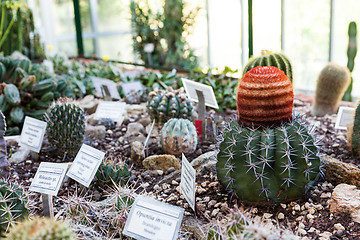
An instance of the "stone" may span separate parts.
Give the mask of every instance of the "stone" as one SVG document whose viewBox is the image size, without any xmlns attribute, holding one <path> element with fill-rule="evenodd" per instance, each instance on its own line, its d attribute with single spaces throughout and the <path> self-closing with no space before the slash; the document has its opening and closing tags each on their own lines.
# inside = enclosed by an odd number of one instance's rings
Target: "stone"
<svg viewBox="0 0 360 240">
<path fill-rule="evenodd" d="M 336 223 L 335 225 L 334 223 L 334 228 L 336 231 L 340 230 L 344 231 L 345 229 L 345 227 L 340 224 L 342 223 Z"/>
<path fill-rule="evenodd" d="M 129 123 L 127 127 L 127 131 L 125 135 L 125 137 L 128 137 L 140 132 L 144 131 L 144 127 L 141 123 L 135 122 L 133 123 Z"/>
<path fill-rule="evenodd" d="M 126 104 L 125 108 L 128 115 L 133 115 L 137 116 L 146 112 L 147 112 L 146 103 L 141 103 L 143 104 Z"/>
<path fill-rule="evenodd" d="M 154 155 L 150 156 L 145 159 L 144 159 L 142 163 L 145 169 L 152 170 L 160 170 L 165 171 L 171 167 L 173 167 L 177 170 L 181 169 L 181 165 L 179 160 L 173 155 L 163 154 L 165 155 Z"/>
<path fill-rule="evenodd" d="M 220 211 L 217 207 L 216 209 L 213 210 L 211 214 L 211 217 L 216 217 Z"/>
<path fill-rule="evenodd" d="M 149 116 L 145 116 L 145 117 L 140 118 L 138 122 L 139 123 L 143 125 L 144 127 L 148 127 L 146 126 L 151 125 L 152 122 Z"/>
<path fill-rule="evenodd" d="M 299 229 L 298 233 L 302 236 L 303 236 L 307 234 L 306 230 L 303 229 Z"/>
<path fill-rule="evenodd" d="M 277 217 L 279 220 L 283 220 L 285 218 L 284 214 L 280 212 L 281 213 L 278 213 Z"/>
<path fill-rule="evenodd" d="M 191 165 L 193 166 L 197 173 L 198 174 L 200 174 L 206 170 L 207 169 L 216 171 L 215 170 L 215 166 L 217 162 L 217 151 L 211 151 L 201 155 L 192 161 L 191 160 Z"/>
<path fill-rule="evenodd" d="M 330 212 L 334 213 L 335 212 L 345 212 L 350 214 L 352 218 L 352 220 L 358 223 L 360 223 L 360 191 L 357 187 L 353 185 L 343 184 L 338 184 L 334 189 L 331 198 L 329 202 L 330 208 Z"/>
<path fill-rule="evenodd" d="M 85 130 L 85 135 L 87 138 L 94 139 L 98 139 L 100 140 L 105 138 L 106 129 L 105 126 L 101 125 L 95 126 L 88 124 L 87 123 Z"/>
<path fill-rule="evenodd" d="M 199 219 L 195 218 L 193 214 L 189 214 L 190 216 L 183 219 L 181 226 L 182 231 L 192 233 L 194 239 L 205 239 L 207 238 L 206 234 L 207 230 L 208 229 L 204 228 L 204 225 Z M 188 207 L 188 205 L 186 202 L 185 205 L 187 204 Z"/>
<path fill-rule="evenodd" d="M 95 114 L 89 114 L 91 115 L 87 115 L 86 118 L 86 122 L 89 123 L 89 124 L 94 126 L 98 124 L 99 121 L 95 119 L 94 120 Z"/>
<path fill-rule="evenodd" d="M 99 100 L 97 99 L 92 95 L 87 95 L 79 101 L 79 106 L 89 115 L 95 113 L 98 105 L 99 104 Z"/>
<path fill-rule="evenodd" d="M 320 198 L 324 198 L 322 199 L 326 198 L 330 198 L 331 196 L 331 192 L 323 193 L 325 192 L 323 192 L 320 197 Z"/>
<path fill-rule="evenodd" d="M 138 141 L 136 141 L 131 144 L 131 159 L 132 163 L 138 166 L 141 166 L 142 164 L 142 162 L 145 157 L 145 153 L 143 145 L 143 143 Z M 156 169 L 151 169 L 154 170 Z"/>
<path fill-rule="evenodd" d="M 333 234 L 327 231 L 326 231 L 320 234 L 319 235 L 320 238 L 318 239 L 323 240 L 329 240 L 331 235 Z"/>
<path fill-rule="evenodd" d="M 19 163 L 24 161 L 30 153 L 30 150 L 27 148 L 21 147 L 20 145 L 20 147 L 17 151 L 13 153 L 9 159 L 9 163 Z"/>
</svg>

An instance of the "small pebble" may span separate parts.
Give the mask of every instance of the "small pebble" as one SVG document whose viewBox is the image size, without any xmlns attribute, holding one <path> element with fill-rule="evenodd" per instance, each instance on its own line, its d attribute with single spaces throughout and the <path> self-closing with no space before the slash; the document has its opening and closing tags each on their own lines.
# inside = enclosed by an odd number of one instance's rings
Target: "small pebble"
<svg viewBox="0 0 360 240">
<path fill-rule="evenodd" d="M 331 192 L 326 192 L 328 193 L 322 193 L 320 197 L 320 198 L 324 198 L 322 199 L 326 198 L 330 198 L 331 196 Z"/>
<path fill-rule="evenodd" d="M 296 211 L 300 211 L 300 209 L 301 209 L 299 204 L 296 204 L 294 207 L 295 212 Z"/>
<path fill-rule="evenodd" d="M 334 229 L 337 230 L 343 230 L 344 231 L 345 230 L 344 225 L 343 227 L 340 223 L 336 223 L 335 225 L 334 223 Z"/>
<path fill-rule="evenodd" d="M 278 213 L 277 217 L 279 220 L 283 220 L 285 218 L 284 214 L 280 212 L 281 213 Z"/>
</svg>

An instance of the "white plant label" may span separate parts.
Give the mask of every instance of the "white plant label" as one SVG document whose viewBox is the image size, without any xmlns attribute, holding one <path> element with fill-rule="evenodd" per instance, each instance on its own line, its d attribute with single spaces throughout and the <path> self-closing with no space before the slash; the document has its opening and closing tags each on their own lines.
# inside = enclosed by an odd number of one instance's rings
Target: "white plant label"
<svg viewBox="0 0 360 240">
<path fill-rule="evenodd" d="M 196 180 L 196 171 L 188 161 L 185 156 L 186 155 L 182 154 L 182 161 L 181 178 L 180 187 L 181 193 L 182 193 L 192 209 L 193 209 L 195 213 L 195 196 L 196 188 L 195 184 Z"/>
<path fill-rule="evenodd" d="M 164 203 L 155 200 L 147 197 L 138 196 L 135 201 L 131 209 L 123 231 L 124 234 L 133 238 L 141 240 L 147 240 L 151 239 L 162 240 L 173 240 L 177 239 L 180 226 L 183 217 L 184 209 Z"/>
<path fill-rule="evenodd" d="M 59 190 L 66 173 L 68 167 L 68 163 L 57 163 L 41 162 L 29 189 L 31 191 L 37 192 L 50 195 L 52 196 L 56 196 Z"/>
<path fill-rule="evenodd" d="M 31 117 L 26 116 L 20 138 L 20 145 L 25 147 L 35 152 L 39 153 L 39 152 L 41 148 L 44 136 L 46 129 L 47 123 Z"/>
<path fill-rule="evenodd" d="M 133 81 L 135 82 L 122 83 L 121 86 L 124 94 L 127 95 L 131 94 L 133 92 L 143 91 L 143 86 L 140 81 Z"/>
<path fill-rule="evenodd" d="M 183 78 L 182 77 L 182 81 L 188 97 L 191 101 L 198 102 L 198 96 L 196 92 L 197 91 L 199 91 L 203 93 L 205 101 L 205 105 L 213 108 L 218 109 L 219 108 L 217 102 L 214 92 L 212 87 L 207 85 L 203 84 L 193 81 Z"/>
<path fill-rule="evenodd" d="M 353 123 L 354 118 L 355 108 L 341 106 L 339 109 L 335 125 L 335 129 L 347 130 L 347 125 Z"/>
<path fill-rule="evenodd" d="M 80 149 L 75 158 L 72 165 L 66 175 L 78 182 L 87 187 L 89 186 L 95 175 L 97 170 L 100 165 L 102 160 L 104 157 L 105 153 L 101 151 L 87 145 L 83 144 Z"/>
<path fill-rule="evenodd" d="M 111 80 L 103 78 L 95 77 L 92 76 L 91 78 L 94 86 L 95 88 L 96 95 L 99 97 L 103 97 L 104 92 L 103 92 L 104 85 L 109 90 L 110 96 L 114 99 L 120 99 L 120 96 L 115 82 Z"/>
<path fill-rule="evenodd" d="M 125 112 L 126 103 L 122 102 L 121 102 L 101 101 L 98 106 L 95 113 L 94 118 L 95 120 L 106 119 L 110 119 L 113 121 L 118 123 L 123 121 L 124 116 Z"/>
</svg>

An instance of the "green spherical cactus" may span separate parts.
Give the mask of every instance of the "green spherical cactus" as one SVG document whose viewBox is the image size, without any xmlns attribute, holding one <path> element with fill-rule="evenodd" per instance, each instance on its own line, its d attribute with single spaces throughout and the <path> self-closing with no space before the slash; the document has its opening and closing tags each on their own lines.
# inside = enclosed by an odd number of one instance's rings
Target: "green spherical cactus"
<svg viewBox="0 0 360 240">
<path fill-rule="evenodd" d="M 45 120 L 47 123 L 47 137 L 49 142 L 51 146 L 55 147 L 60 153 L 65 153 L 66 155 L 71 157 L 76 155 L 82 144 L 84 139 L 85 125 L 85 117 L 84 110 L 80 107 L 74 103 L 69 100 L 60 99 L 60 100 L 51 106 L 44 116 Z"/>
<path fill-rule="evenodd" d="M 255 56 L 251 58 L 245 67 L 243 71 L 243 76 L 250 70 L 258 66 L 272 66 L 276 67 L 284 72 L 290 80 L 292 83 L 293 81 L 293 72 L 291 63 L 287 57 L 282 53 L 267 51 L 268 50 L 263 50 L 260 56 Z"/>
<path fill-rule="evenodd" d="M 6 130 L 6 124 L 5 117 L 1 111 L 0 112 L 0 177 L 7 177 L 9 176 L 10 168 L 10 164 L 7 158 L 7 151 L 5 138 L 4 138 Z"/>
<path fill-rule="evenodd" d="M 351 76 L 350 72 L 347 67 L 340 66 L 334 63 L 328 63 L 322 70 L 318 76 L 317 83 L 314 100 L 312 108 L 311 113 L 316 116 L 323 116 L 326 114 L 333 114 L 337 112 L 339 105 L 341 99 L 349 85 L 351 80 Z"/>
<path fill-rule="evenodd" d="M 128 167 L 127 164 L 120 164 L 115 161 L 110 159 L 104 162 L 102 162 L 96 174 L 96 183 L 110 185 L 114 184 L 116 185 L 120 184 L 121 185 L 125 184 L 129 179 L 131 176 L 131 172 Z"/>
<path fill-rule="evenodd" d="M 149 98 L 147 106 L 150 115 L 152 119 L 155 119 L 158 124 L 162 124 L 171 118 L 183 118 L 190 119 L 192 115 L 193 108 L 190 101 L 187 97 L 185 93 L 183 87 L 177 90 L 173 90 L 170 86 L 167 91 L 156 89 L 149 93 Z"/>
<path fill-rule="evenodd" d="M 161 138 L 161 142 L 163 150 L 167 153 L 175 155 L 181 155 L 181 153 L 188 154 L 192 153 L 196 150 L 197 142 L 197 134 L 196 129 L 193 123 L 186 119 L 180 119 L 172 118 L 165 123 L 162 129 Z"/>
<path fill-rule="evenodd" d="M 19 220 L 23 219 L 28 216 L 29 212 L 27 207 L 28 203 L 28 198 L 23 189 L 18 185 L 10 181 L 0 180 L 0 235 L 4 235 L 6 231 L 8 231 L 9 227 L 15 225 Z"/>
<path fill-rule="evenodd" d="M 290 81 L 283 72 L 275 67 L 258 67 L 249 71 L 239 83 L 238 96 L 238 107 L 239 119 L 232 121 L 226 125 L 223 131 L 222 140 L 219 145 L 218 162 L 216 166 L 218 178 L 228 191 L 234 193 L 242 200 L 262 204 L 270 202 L 284 202 L 301 198 L 318 178 L 321 165 L 318 148 L 315 144 L 315 139 L 309 132 L 305 125 L 298 117 L 291 117 L 293 93 Z"/>
<path fill-rule="evenodd" d="M 52 219 L 52 218 L 35 217 L 34 219 L 30 220 L 28 219 L 21 223 L 14 226 L 7 235 L 5 239 L 12 240 L 37 240 L 41 239 L 62 240 L 73 240 L 77 239 L 70 226 L 67 222 Z"/>
</svg>

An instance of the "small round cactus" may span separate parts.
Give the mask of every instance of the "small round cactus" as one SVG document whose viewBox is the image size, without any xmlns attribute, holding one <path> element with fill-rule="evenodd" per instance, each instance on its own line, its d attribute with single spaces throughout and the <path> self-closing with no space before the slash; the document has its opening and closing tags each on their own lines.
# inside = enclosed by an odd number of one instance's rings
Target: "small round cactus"
<svg viewBox="0 0 360 240">
<path fill-rule="evenodd" d="M 162 129 L 161 138 L 161 142 L 163 150 L 167 153 L 175 155 L 181 155 L 181 153 L 188 154 L 192 153 L 196 150 L 197 142 L 197 134 L 196 129 L 193 123 L 186 119 L 178 119 L 174 118 L 167 121 L 164 125 Z"/>
<path fill-rule="evenodd" d="M 106 184 L 106 185 L 110 185 L 115 184 L 116 186 L 119 184 L 121 185 L 126 183 L 129 179 L 131 176 L 131 172 L 128 167 L 127 164 L 123 163 L 119 163 L 111 159 L 109 159 L 106 161 L 101 163 L 97 172 L 96 175 L 97 182 L 103 185 Z"/>
<path fill-rule="evenodd" d="M 49 143 L 54 147 L 60 152 L 65 154 L 70 157 L 76 155 L 81 146 L 84 139 L 85 125 L 85 117 L 84 110 L 80 107 L 74 103 L 67 99 L 61 99 L 51 106 L 48 111 L 45 115 L 45 120 L 48 124 L 47 129 L 47 135 Z"/>
<path fill-rule="evenodd" d="M 167 91 L 156 89 L 149 93 L 149 98 L 147 106 L 150 115 L 152 119 L 155 119 L 158 124 L 162 124 L 171 118 L 181 118 L 190 119 L 192 115 L 193 108 L 190 101 L 187 97 L 184 91 L 184 87 L 174 91 L 172 87 L 168 87 Z"/>
</svg>

